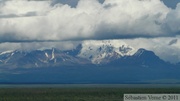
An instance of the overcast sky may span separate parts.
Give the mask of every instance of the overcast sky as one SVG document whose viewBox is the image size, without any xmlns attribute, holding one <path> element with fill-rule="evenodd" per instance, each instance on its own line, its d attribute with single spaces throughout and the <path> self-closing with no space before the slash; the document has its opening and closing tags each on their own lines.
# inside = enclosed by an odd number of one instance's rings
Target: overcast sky
<svg viewBox="0 0 180 101">
<path fill-rule="evenodd" d="M 134 47 L 139 48 L 146 48 L 154 51 L 158 55 L 165 60 L 173 62 L 180 62 L 180 19 L 180 0 L 162 0 L 164 1 L 156 0 L 0 0 L 0 51 L 3 51 L 11 49 L 36 49 L 49 47 L 61 47 L 61 49 L 68 49 L 73 47 L 76 40 L 80 41 L 89 40 L 99 40 L 116 39 L 125 41 Z"/>
</svg>

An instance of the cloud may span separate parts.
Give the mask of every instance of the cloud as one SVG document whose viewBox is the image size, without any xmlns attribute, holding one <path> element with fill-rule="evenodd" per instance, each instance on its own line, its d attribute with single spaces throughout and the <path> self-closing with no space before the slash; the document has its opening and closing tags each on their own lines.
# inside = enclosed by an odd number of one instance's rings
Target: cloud
<svg viewBox="0 0 180 101">
<path fill-rule="evenodd" d="M 153 51 L 158 56 L 162 59 L 169 62 L 174 63 L 180 62 L 180 42 L 180 36 L 179 36 L 175 39 L 171 37 L 159 38 L 148 38 L 150 39 L 145 38 L 127 39 L 117 39 L 121 41 L 118 42 L 124 42 L 133 47 L 136 49 L 143 48 Z M 1 43 L 0 46 L 0 52 L 10 50 L 22 50 L 29 51 L 38 49 L 39 50 L 46 49 L 50 49 L 54 47 L 59 49 L 62 50 L 66 50 L 73 49 L 82 42 L 80 41 L 64 41 L 60 42 L 28 42 L 10 43 L 11 42 Z M 168 44 L 172 43 L 171 44 L 171 45 Z M 176 42 L 174 41 L 177 40 Z"/>
<path fill-rule="evenodd" d="M 8 0 L 8 1 L 0 3 L 0 38 L 1 42 L 16 42 L 53 41 L 75 40 L 98 39 L 112 39 L 133 38 L 137 38 L 142 37 L 146 38 L 155 37 L 174 36 L 179 35 L 180 27 L 179 20 L 180 22 L 179 16 L 180 6 L 178 5 L 176 9 L 173 10 L 167 7 L 162 1 L 158 0 L 104 0 L 106 1 L 101 0 L 101 4 L 98 0 L 75 0 L 76 1 L 69 0 L 68 1 L 62 0 L 49 0 L 45 1 L 25 0 Z M 67 5 L 67 2 L 74 4 L 75 1 L 77 2 L 76 6 L 74 7 Z"/>
<path fill-rule="evenodd" d="M 174 63 L 180 62 L 180 46 L 179 48 L 180 44 L 180 36 L 179 36 L 175 39 L 171 37 L 159 38 L 153 38 L 149 39 L 143 38 L 132 39 L 128 39 L 124 40 L 126 43 L 137 49 L 141 48 L 145 48 L 145 49 L 153 51 L 158 56 L 162 59 L 169 62 Z"/>
<path fill-rule="evenodd" d="M 25 17 L 37 16 L 41 16 L 39 15 L 37 15 L 36 12 L 28 12 L 25 14 L 18 15 L 14 14 L 2 15 L 0 15 L 0 18 L 4 18 L 4 19 L 8 18 L 12 18 Z"/>
<path fill-rule="evenodd" d="M 66 50 L 73 49 L 81 42 L 76 41 L 76 42 L 67 41 L 65 42 L 25 42 L 21 43 L 23 42 L 15 43 L 8 42 L 4 43 L 0 43 L 0 52 L 1 52 L 9 50 L 23 50 L 25 51 L 38 50 L 48 49 L 57 48 L 61 50 Z"/>
<path fill-rule="evenodd" d="M 174 33 L 180 35 L 180 3 L 178 4 L 177 5 L 176 9 L 171 10 L 167 15 L 165 21 L 164 22 L 164 26 L 163 24 L 164 29 L 167 29 L 165 31 L 170 33 Z"/>
</svg>

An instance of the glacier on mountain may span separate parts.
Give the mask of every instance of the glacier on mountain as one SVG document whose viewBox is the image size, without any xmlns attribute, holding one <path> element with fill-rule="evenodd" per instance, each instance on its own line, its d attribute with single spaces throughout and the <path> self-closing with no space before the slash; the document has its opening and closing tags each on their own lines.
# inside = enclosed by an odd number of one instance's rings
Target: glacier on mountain
<svg viewBox="0 0 180 101">
<path fill-rule="evenodd" d="M 108 40 L 98 41 L 92 40 L 90 41 L 86 41 L 82 42 L 82 48 L 79 54 L 77 55 L 80 57 L 85 58 L 92 61 L 93 64 L 97 64 L 108 63 L 110 59 L 111 60 L 114 60 L 119 58 L 123 56 L 126 56 L 133 55 L 137 50 L 132 47 L 128 45 L 124 42 L 120 40 Z"/>
</svg>

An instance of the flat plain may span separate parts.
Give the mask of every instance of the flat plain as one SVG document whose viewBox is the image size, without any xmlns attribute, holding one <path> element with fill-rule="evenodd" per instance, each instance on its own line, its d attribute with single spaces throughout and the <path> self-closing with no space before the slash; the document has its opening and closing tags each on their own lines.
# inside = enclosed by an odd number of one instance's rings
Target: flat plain
<svg viewBox="0 0 180 101">
<path fill-rule="evenodd" d="M 0 88 L 0 101 L 123 101 L 123 94 L 180 94 L 180 88 L 99 88 L 93 87 L 95 88 Z"/>
</svg>

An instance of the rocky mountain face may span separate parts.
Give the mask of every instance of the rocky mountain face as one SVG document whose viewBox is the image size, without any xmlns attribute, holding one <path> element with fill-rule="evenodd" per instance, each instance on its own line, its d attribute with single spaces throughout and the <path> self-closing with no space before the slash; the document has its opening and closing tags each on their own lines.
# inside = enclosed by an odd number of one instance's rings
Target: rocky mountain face
<svg viewBox="0 0 180 101">
<path fill-rule="evenodd" d="M 142 66 L 146 67 L 153 66 L 160 66 L 169 65 L 169 64 L 162 60 L 157 56 L 154 53 L 154 52 L 143 49 L 135 49 L 122 41 L 110 40 L 106 41 L 86 41 L 81 44 L 78 45 L 75 49 L 63 51 L 56 48 L 41 50 L 34 50 L 29 52 L 25 51 L 17 51 L 19 50 L 1 52 L 0 55 L 0 67 L 5 68 L 16 68 L 20 67 L 22 68 L 43 67 L 55 67 L 68 66 L 89 65 L 114 65 L 118 66 L 131 65 Z"/>
<path fill-rule="evenodd" d="M 78 45 L 75 49 L 62 51 L 56 48 L 40 50 L 24 51 L 14 50 L 10 51 L 0 52 L 0 83 L 61 83 L 76 83 L 80 84 L 84 83 L 89 84 L 104 84 L 111 83 L 109 84 L 120 83 L 127 83 L 125 84 L 132 83 L 180 83 L 180 78 L 179 74 L 180 68 L 179 69 L 180 64 L 171 64 L 162 60 L 152 51 L 144 49 L 136 49 L 130 46 L 122 41 L 110 40 L 112 41 L 86 41 Z"/>
<path fill-rule="evenodd" d="M 110 65 L 123 66 L 128 66 L 128 65 L 132 66 L 147 67 L 166 67 L 171 66 L 173 65 L 169 63 L 164 61 L 157 56 L 156 56 L 154 52 L 143 49 L 138 49 L 138 51 L 132 55 L 126 56 L 123 57 L 111 62 Z"/>
<path fill-rule="evenodd" d="M 20 51 L 11 51 L 3 52 L 0 54 L 0 58 L 1 64 L 0 62 L 1 67 L 17 68 L 19 67 L 23 68 L 40 67 L 46 67 L 63 66 L 80 65 L 87 64 L 85 65 L 92 64 L 88 60 L 80 58 L 81 57 L 77 57 L 73 55 L 72 55 L 74 51 L 68 52 L 66 50 L 66 52 L 59 50 L 55 48 L 51 48 L 53 49 L 39 50 L 35 50 L 30 52 Z"/>
</svg>

